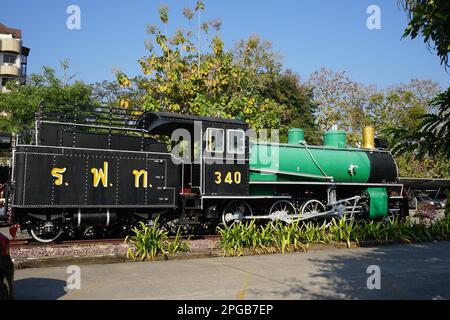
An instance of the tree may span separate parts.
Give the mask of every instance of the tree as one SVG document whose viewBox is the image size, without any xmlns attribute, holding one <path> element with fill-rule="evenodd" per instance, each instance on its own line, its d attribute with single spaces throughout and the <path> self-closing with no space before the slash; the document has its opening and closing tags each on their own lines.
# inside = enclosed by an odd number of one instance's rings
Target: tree
<svg viewBox="0 0 450 320">
<path fill-rule="evenodd" d="M 137 90 L 137 88 L 131 88 L 127 86 L 122 86 L 116 81 L 109 81 L 105 80 L 101 82 L 97 82 L 92 85 L 92 99 L 102 105 L 107 106 L 111 106 L 127 108 L 131 107 L 136 108 L 142 104 L 144 94 L 146 93 L 141 90 Z"/>
<path fill-rule="evenodd" d="M 433 100 L 432 104 L 437 110 L 436 114 L 430 113 L 421 117 L 421 122 L 414 128 L 409 130 L 402 128 L 394 128 L 389 131 L 394 138 L 396 143 L 393 151 L 399 154 L 406 152 L 414 152 L 419 159 L 427 155 L 432 156 L 444 156 L 450 159 L 450 87 L 446 91 L 440 94 Z"/>
<path fill-rule="evenodd" d="M 314 100 L 318 106 L 316 114 L 317 123 L 322 132 L 328 130 L 334 125 L 349 132 L 348 137 L 349 144 L 355 145 L 360 139 L 363 126 L 370 125 L 375 127 L 378 135 L 385 138 L 389 136 L 386 131 L 395 128 L 402 128 L 408 130 L 415 128 L 421 122 L 420 117 L 436 109 L 431 102 L 432 98 L 440 91 L 439 85 L 433 81 L 412 79 L 409 83 L 391 86 L 383 90 L 378 89 L 372 85 L 364 85 L 356 82 L 346 76 L 344 72 L 336 72 L 332 70 L 322 69 L 310 75 L 308 83 L 314 95 Z"/>
<path fill-rule="evenodd" d="M 450 178 L 450 159 L 446 157 L 442 156 L 433 156 L 435 157 L 426 156 L 420 159 L 412 152 L 403 152 L 405 153 L 395 155 L 395 158 L 399 172 L 399 176 L 404 177 L 429 178 Z"/>
<path fill-rule="evenodd" d="M 373 87 L 367 87 L 352 80 L 344 74 L 346 72 L 336 72 L 332 70 L 322 68 L 318 71 L 312 73 L 307 82 L 313 93 L 314 97 L 314 101 L 317 105 L 317 110 L 315 115 L 317 124 L 321 133 L 331 129 L 335 124 L 338 128 L 348 132 L 348 140 L 349 144 L 355 145 L 359 139 L 360 132 L 365 123 L 365 111 L 369 104 L 369 98 L 373 91 Z"/>
<path fill-rule="evenodd" d="M 347 137 L 349 145 L 356 145 L 361 139 L 362 126 L 369 125 L 375 126 L 377 137 L 386 138 L 393 149 L 399 170 L 401 176 L 426 177 L 449 177 L 448 167 L 449 163 L 448 158 L 437 152 L 433 155 L 420 158 L 410 148 L 404 152 L 397 152 L 399 138 L 404 137 L 406 132 L 417 132 L 422 123 L 422 119 L 430 112 L 435 112 L 439 109 L 433 98 L 440 90 L 439 86 L 434 81 L 413 79 L 408 83 L 389 87 L 383 90 L 379 90 L 373 86 L 368 86 L 357 83 L 349 78 L 342 72 L 335 72 L 331 70 L 323 69 L 312 74 L 308 82 L 313 91 L 315 100 L 318 105 L 316 115 L 319 128 L 322 132 L 337 124 L 340 129 L 348 131 Z M 440 136 L 441 142 L 446 141 Z M 432 116 L 435 121 L 437 116 Z M 438 152 L 438 148 L 433 147 Z"/>
<path fill-rule="evenodd" d="M 419 159 L 423 159 L 427 157 L 437 160 L 450 158 L 450 88 L 436 96 L 432 103 L 432 107 L 427 114 L 420 116 L 420 123 L 416 126 L 412 128 L 391 128 L 390 133 L 396 143 L 394 149 L 397 154 L 413 153 Z M 448 53 L 450 49 L 450 2 L 445 0 L 402 0 L 400 2 L 408 14 L 410 20 L 403 36 L 409 36 L 414 39 L 420 32 L 424 37 L 424 41 L 430 46 L 434 48 L 441 60 L 441 63 L 448 67 Z M 447 171 L 450 170 L 450 166 L 447 166 Z"/>
<path fill-rule="evenodd" d="M 241 45 L 241 54 L 237 58 L 234 51 L 224 51 L 224 44 L 219 34 L 220 20 L 202 24 L 201 28 L 197 30 L 197 42 L 193 30 L 178 29 L 170 39 L 166 31 L 169 20 L 169 11 L 167 7 L 163 7 L 159 10 L 163 31 L 156 26 L 149 26 L 147 30 L 153 40 L 147 43 L 148 55 L 139 60 L 143 75 L 130 80 L 124 73 L 119 72 L 117 76 L 119 83 L 124 86 L 133 87 L 144 92 L 142 99 L 142 108 L 147 111 L 164 111 L 213 116 L 245 120 L 254 128 L 276 128 L 280 126 L 279 114 L 283 114 L 284 106 L 263 94 L 266 79 L 266 75 L 276 71 L 259 64 L 262 43 L 253 37 Z M 185 8 L 183 12 L 190 26 L 193 17 L 205 9 L 202 1 L 197 1 L 195 9 Z M 208 45 L 208 51 L 200 52 L 201 47 L 198 40 L 204 36 L 204 40 Z M 267 55 L 265 60 L 275 67 L 278 63 Z M 212 27 L 214 35 L 209 35 Z"/>
<path fill-rule="evenodd" d="M 447 67 L 449 66 L 448 55 L 450 48 L 450 2 L 447 0 L 400 0 L 399 2 L 408 15 L 409 21 L 408 25 L 404 32 L 403 37 L 408 37 L 415 38 L 420 34 L 424 37 L 424 41 L 428 44 L 429 48 L 435 49 L 442 63 Z"/>
<path fill-rule="evenodd" d="M 435 95 L 439 92 L 440 88 L 438 84 L 429 80 L 424 80 L 412 79 L 410 83 L 391 86 L 382 91 L 373 91 L 369 97 L 369 103 L 366 108 L 367 123 L 376 127 L 378 132 L 386 138 L 389 138 L 389 130 L 393 128 L 401 128 L 407 130 L 413 130 L 419 125 L 422 116 L 431 111 L 435 108 L 431 102 Z M 388 141 L 393 143 L 393 140 Z"/>
<path fill-rule="evenodd" d="M 280 137 L 283 142 L 286 138 L 287 132 L 290 128 L 302 128 L 305 132 L 305 139 L 310 144 L 319 144 L 321 141 L 319 131 L 315 123 L 314 113 L 317 108 L 313 101 L 313 96 L 311 88 L 301 83 L 299 77 L 290 70 L 286 70 L 283 74 L 278 74 L 271 78 L 264 90 L 262 91 L 265 96 L 272 99 L 285 106 L 285 112 L 280 115 L 281 127 Z"/>
<path fill-rule="evenodd" d="M 69 84 L 70 77 L 65 77 L 66 80 L 62 80 L 57 77 L 54 70 L 48 67 L 43 67 L 43 74 L 32 74 L 26 85 L 20 85 L 10 81 L 7 85 L 8 92 L 0 93 L 0 131 L 5 132 L 19 132 L 33 127 L 34 123 L 34 116 L 40 102 L 42 101 L 48 105 L 69 109 L 73 108 L 74 105 L 85 105 L 94 103 L 91 98 L 92 90 L 91 86 L 79 81 Z M 63 70 L 66 75 L 67 67 L 63 66 Z"/>
</svg>

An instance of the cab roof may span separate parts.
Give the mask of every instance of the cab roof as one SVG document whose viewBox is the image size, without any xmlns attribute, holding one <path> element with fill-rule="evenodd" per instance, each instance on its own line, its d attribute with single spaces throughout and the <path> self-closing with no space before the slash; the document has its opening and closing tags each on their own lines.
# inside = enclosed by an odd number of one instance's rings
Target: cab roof
<svg viewBox="0 0 450 320">
<path fill-rule="evenodd" d="M 185 114 L 162 112 L 149 112 L 141 115 L 137 121 L 136 126 L 139 128 L 147 130 L 150 133 L 157 131 L 162 134 L 165 133 L 169 133 L 178 128 L 183 128 L 188 129 L 192 128 L 195 122 L 204 122 L 222 124 L 247 128 L 249 123 L 239 120 L 211 117 L 189 115 Z"/>
</svg>

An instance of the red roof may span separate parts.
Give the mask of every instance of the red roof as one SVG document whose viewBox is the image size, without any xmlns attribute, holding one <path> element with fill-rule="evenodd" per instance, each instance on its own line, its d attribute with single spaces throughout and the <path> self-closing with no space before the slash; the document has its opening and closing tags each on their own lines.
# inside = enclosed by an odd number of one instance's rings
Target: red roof
<svg viewBox="0 0 450 320">
<path fill-rule="evenodd" d="M 19 39 L 21 38 L 21 29 L 9 28 L 1 23 L 0 24 L 0 33 L 3 34 L 12 34 L 13 37 Z"/>
</svg>

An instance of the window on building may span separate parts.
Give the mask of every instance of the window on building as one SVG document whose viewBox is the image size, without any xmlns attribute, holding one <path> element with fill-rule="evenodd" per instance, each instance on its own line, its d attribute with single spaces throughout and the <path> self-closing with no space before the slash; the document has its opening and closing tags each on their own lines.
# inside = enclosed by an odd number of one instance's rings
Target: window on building
<svg viewBox="0 0 450 320">
<path fill-rule="evenodd" d="M 245 134 L 243 130 L 228 130 L 227 133 L 227 152 L 230 154 L 244 154 L 245 152 Z"/>
<path fill-rule="evenodd" d="M 16 80 L 14 79 L 16 78 L 8 77 L 2 77 L 1 80 L 1 86 L 4 87 L 5 87 L 8 82 Z"/>
<path fill-rule="evenodd" d="M 208 128 L 206 132 L 207 138 L 207 144 L 206 148 L 207 152 L 213 152 L 222 153 L 224 150 L 224 131 L 223 129 L 213 128 Z"/>
<path fill-rule="evenodd" d="M 11 54 L 3 54 L 3 63 L 7 63 L 14 64 L 16 63 L 17 55 Z"/>
</svg>

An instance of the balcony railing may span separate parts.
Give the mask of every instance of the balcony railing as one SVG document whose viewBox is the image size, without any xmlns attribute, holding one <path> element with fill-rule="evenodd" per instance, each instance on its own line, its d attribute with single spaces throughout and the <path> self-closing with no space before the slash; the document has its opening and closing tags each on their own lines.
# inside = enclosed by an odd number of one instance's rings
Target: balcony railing
<svg viewBox="0 0 450 320">
<path fill-rule="evenodd" d="M 2 64 L 4 65 L 0 65 L 0 75 L 16 76 L 20 76 L 20 68 L 14 65 Z"/>
<path fill-rule="evenodd" d="M 9 52 L 20 53 L 21 51 L 21 44 L 20 40 L 13 38 L 7 38 L 3 39 L 0 39 L 0 51 L 5 52 Z"/>
</svg>

